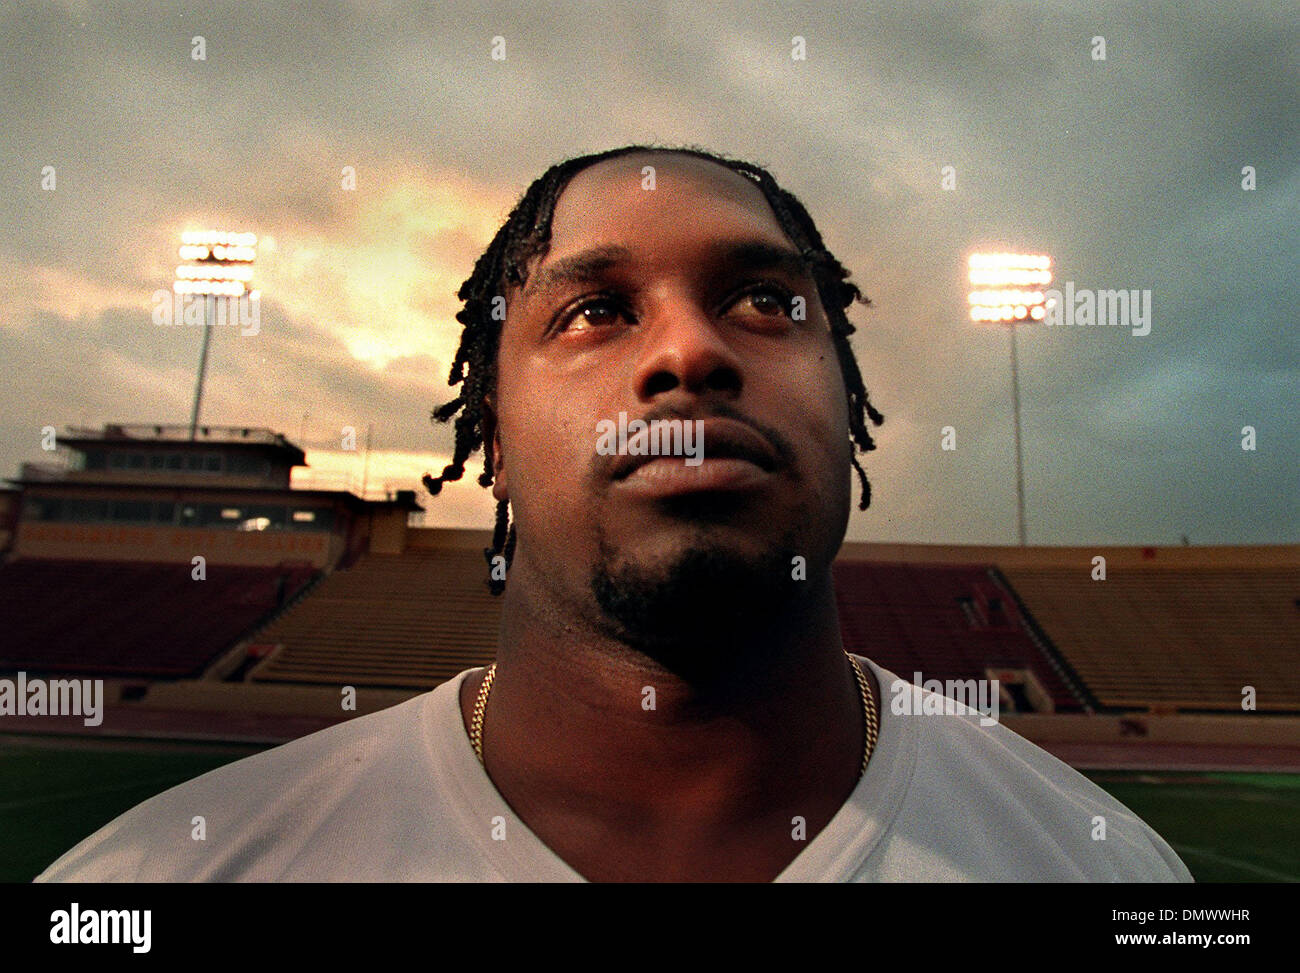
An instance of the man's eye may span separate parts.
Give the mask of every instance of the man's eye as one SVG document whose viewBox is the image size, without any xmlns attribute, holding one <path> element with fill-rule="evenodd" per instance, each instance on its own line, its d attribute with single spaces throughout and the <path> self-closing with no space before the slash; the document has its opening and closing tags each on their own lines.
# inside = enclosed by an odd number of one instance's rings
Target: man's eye
<svg viewBox="0 0 1300 973">
<path fill-rule="evenodd" d="M 740 295 L 734 303 L 733 308 L 746 303 L 762 316 L 771 317 L 790 314 L 794 296 L 788 289 L 772 283 L 765 283 L 751 288 Z"/>
<path fill-rule="evenodd" d="M 616 321 L 624 314 L 623 310 L 612 297 L 598 297 L 583 301 L 564 313 L 557 322 L 555 330 L 560 331 L 586 330 L 607 325 Z"/>
</svg>

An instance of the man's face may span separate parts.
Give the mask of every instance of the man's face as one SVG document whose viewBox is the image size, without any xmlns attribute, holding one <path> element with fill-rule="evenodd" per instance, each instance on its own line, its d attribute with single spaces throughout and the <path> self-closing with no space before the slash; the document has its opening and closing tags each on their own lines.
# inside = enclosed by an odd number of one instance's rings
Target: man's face
<svg viewBox="0 0 1300 973">
<path fill-rule="evenodd" d="M 550 250 L 530 267 L 526 285 L 511 290 L 500 344 L 492 444 L 496 473 L 494 496 L 511 502 L 519 536 L 510 580 L 525 576 L 557 610 L 594 615 L 634 641 L 672 640 L 759 617 L 801 593 L 794 558 L 804 557 L 808 579 L 829 565 L 842 541 L 848 518 L 851 456 L 845 391 L 828 323 L 813 282 L 756 184 L 716 163 L 679 155 L 639 154 L 601 162 L 576 174 L 556 202 Z M 620 479 L 620 457 L 600 455 L 598 423 L 618 421 L 621 412 L 629 419 L 704 419 L 703 460 L 686 484 L 658 479 L 658 473 L 682 473 L 683 457 L 660 459 Z M 757 449 L 765 455 L 754 466 L 734 456 Z M 655 167 L 655 189 L 642 188 L 645 165 Z M 804 320 L 792 320 L 793 297 L 803 298 Z M 729 458 L 710 458 L 710 420 L 716 449 Z"/>
</svg>

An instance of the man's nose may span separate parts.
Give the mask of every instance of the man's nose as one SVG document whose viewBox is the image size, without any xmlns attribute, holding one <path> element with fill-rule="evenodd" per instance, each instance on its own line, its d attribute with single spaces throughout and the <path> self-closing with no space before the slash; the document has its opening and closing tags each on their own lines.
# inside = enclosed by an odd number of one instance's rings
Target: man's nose
<svg viewBox="0 0 1300 973">
<path fill-rule="evenodd" d="M 643 312 L 640 333 L 642 344 L 634 378 L 635 390 L 639 398 L 648 402 L 668 391 L 678 389 L 695 394 L 722 391 L 733 397 L 739 394 L 744 383 L 740 360 L 720 330 L 720 322 L 713 317 L 694 299 L 685 295 L 673 295 L 656 302 L 653 307 Z"/>
</svg>

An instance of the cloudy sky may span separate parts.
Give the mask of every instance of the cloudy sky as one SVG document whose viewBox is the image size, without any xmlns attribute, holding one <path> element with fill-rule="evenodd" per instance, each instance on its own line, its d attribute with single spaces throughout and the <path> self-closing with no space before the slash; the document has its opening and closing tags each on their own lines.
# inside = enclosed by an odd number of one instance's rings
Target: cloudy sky
<svg viewBox="0 0 1300 973">
<path fill-rule="evenodd" d="M 374 428 L 368 485 L 419 489 L 419 474 L 446 464 L 452 431 L 429 423 L 429 410 L 450 397 L 445 378 L 458 338 L 455 291 L 527 183 L 561 158 L 633 142 L 695 144 L 763 164 L 808 206 L 828 244 L 875 303 L 852 311 L 854 343 L 873 400 L 888 418 L 866 463 L 876 497 L 869 512 L 853 512 L 849 540 L 1014 544 L 1016 533 L 1009 349 L 1006 328 L 973 324 L 966 313 L 966 256 L 981 247 L 1052 254 L 1057 287 L 1151 291 L 1150 334 L 1122 327 L 1024 327 L 1019 339 L 1028 536 L 1031 544 L 1300 542 L 1300 313 L 1300 15 L 1293 0 L 1252 3 L 569 3 L 6 2 L 0 9 L 0 477 L 41 459 L 40 428 L 124 422 L 188 422 L 201 330 L 154 325 L 152 294 L 170 285 L 181 231 L 209 227 L 257 232 L 262 321 L 256 336 L 215 329 L 203 421 L 272 427 L 304 445 L 312 468 L 298 483 L 360 487 L 361 456 L 339 450 L 342 427 Z M 469 476 L 426 503 L 429 525 L 491 526 L 491 499 Z M 956 428 L 957 450 L 941 450 L 942 427 Z M 1242 427 L 1256 429 L 1257 449 L 1242 450 Z M 344 166 L 356 170 L 356 190 L 342 188 Z M 55 189 L 42 189 L 44 167 L 55 167 Z M 505 60 L 493 60 L 493 38 L 504 38 Z"/>
</svg>

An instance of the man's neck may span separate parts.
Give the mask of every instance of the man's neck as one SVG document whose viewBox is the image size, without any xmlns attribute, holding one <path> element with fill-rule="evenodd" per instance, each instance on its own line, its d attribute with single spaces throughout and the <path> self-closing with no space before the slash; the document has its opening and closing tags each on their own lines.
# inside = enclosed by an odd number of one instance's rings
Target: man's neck
<svg viewBox="0 0 1300 973">
<path fill-rule="evenodd" d="M 662 876 L 770 879 L 801 851 L 836 813 L 856 785 L 862 754 L 864 727 L 859 690 L 842 648 L 833 591 L 828 578 L 798 608 L 765 630 L 763 642 L 736 646 L 720 677 L 703 686 L 671 671 L 652 658 L 569 617 L 560 625 L 545 608 L 533 612 L 528 590 L 522 586 L 507 595 L 497 669 L 483 728 L 485 766 L 498 790 L 527 825 L 567 862 L 589 878 L 644 877 L 648 860 Z M 461 701 L 467 727 L 481 678 L 465 681 Z"/>
</svg>

